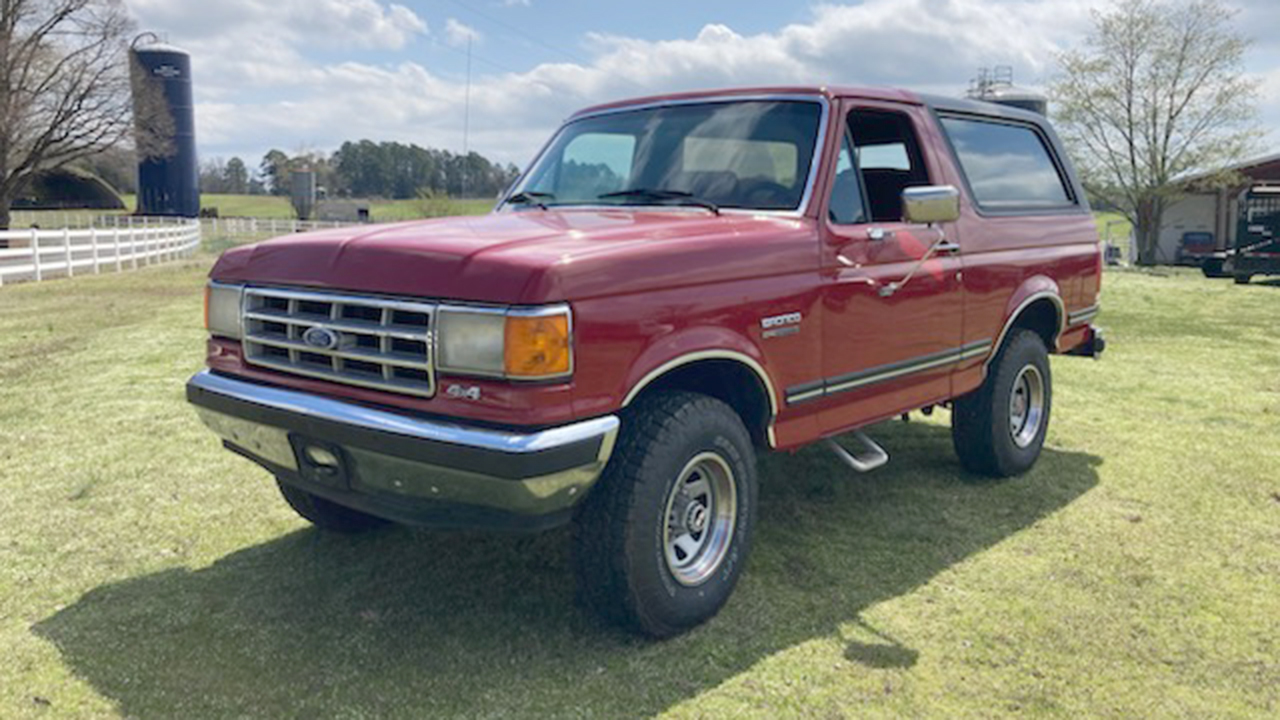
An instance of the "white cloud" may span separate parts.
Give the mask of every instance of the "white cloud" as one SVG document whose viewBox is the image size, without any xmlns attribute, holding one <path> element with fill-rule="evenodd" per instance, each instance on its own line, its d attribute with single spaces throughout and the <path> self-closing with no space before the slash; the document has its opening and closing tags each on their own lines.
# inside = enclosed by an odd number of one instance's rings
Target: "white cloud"
<svg viewBox="0 0 1280 720">
<path fill-rule="evenodd" d="M 1089 8 L 1104 0 L 1067 4 L 1053 0 L 867 0 L 859 5 L 817 5 L 807 20 L 771 32 L 744 35 L 727 24 L 709 24 L 692 37 L 654 41 L 606 34 L 588 34 L 585 38 L 590 63 L 549 62 L 519 73 L 477 74 L 471 90 L 471 147 L 502 161 L 526 162 L 560 121 L 578 107 L 623 97 L 705 87 L 775 84 L 872 84 L 910 87 L 921 91 L 960 94 L 979 66 L 1014 65 L 1019 84 L 1040 85 L 1051 70 L 1054 52 L 1075 42 L 1089 27 Z M 172 0 L 130 0 L 148 27 L 165 27 L 156 18 L 179 15 L 186 23 L 174 28 L 173 40 L 193 50 L 198 93 L 198 129 L 201 145 L 212 154 L 261 153 L 272 146 L 288 150 L 303 146 L 332 149 L 343 140 L 367 137 L 457 149 L 461 146 L 464 87 L 460 81 L 444 77 L 418 62 L 379 66 L 352 62 L 327 65 L 307 60 L 304 52 L 344 43 L 354 47 L 393 46 L 426 32 L 426 23 L 406 8 L 368 0 L 207 0 L 201 12 L 174 11 Z M 267 16 L 294 19 L 306 29 L 272 43 L 281 23 L 262 24 Z M 452 18 L 445 24 L 443 41 L 462 44 L 472 29 Z M 316 19 L 318 5 L 347 9 L 342 21 Z M 1280 73 L 1270 74 L 1266 86 L 1273 108 L 1280 100 Z M 232 26 L 248 32 L 246 37 L 231 32 Z"/>
<path fill-rule="evenodd" d="M 775 32 L 744 36 L 723 25 L 707 25 L 695 38 L 653 42 L 603 35 L 589 36 L 591 46 L 601 53 L 596 69 L 603 75 L 621 74 L 639 83 L 756 82 L 786 82 L 907 85 L 918 87 L 951 87 L 962 84 L 981 65 L 1013 64 L 1026 81 L 1036 82 L 1047 70 L 1054 50 L 1088 23 L 1087 6 L 1049 2 L 1029 3 L 1004 3 L 981 0 L 950 0 L 942 3 L 925 0 L 870 0 L 860 5 L 818 5 L 810 22 L 790 25 Z"/>
<path fill-rule="evenodd" d="M 466 45 L 470 42 L 479 42 L 482 36 L 478 31 L 454 18 L 447 18 L 445 29 L 445 34 L 446 42 L 455 47 L 461 47 Z"/>
<path fill-rule="evenodd" d="M 175 2 L 171 0 L 128 0 L 128 6 L 146 27 L 161 29 L 176 37 L 206 39 L 235 34 L 234 39 L 247 50 L 253 41 L 267 40 L 277 44 L 325 44 L 331 47 L 397 50 L 404 47 L 416 36 L 427 32 L 427 24 L 414 11 L 403 5 L 372 0 L 211 0 Z"/>
<path fill-rule="evenodd" d="M 509 7 L 522 6 L 527 7 L 531 5 L 531 0 L 502 0 L 501 5 L 505 7 Z"/>
<path fill-rule="evenodd" d="M 199 2 L 164 0 L 128 0 L 128 6 L 143 28 L 157 30 L 193 54 L 198 107 L 207 101 L 229 102 L 263 90 L 305 93 L 315 84 L 322 69 L 308 60 L 305 52 L 320 48 L 327 50 L 400 50 L 428 31 L 427 23 L 408 7 L 378 0 L 203 0 Z"/>
</svg>

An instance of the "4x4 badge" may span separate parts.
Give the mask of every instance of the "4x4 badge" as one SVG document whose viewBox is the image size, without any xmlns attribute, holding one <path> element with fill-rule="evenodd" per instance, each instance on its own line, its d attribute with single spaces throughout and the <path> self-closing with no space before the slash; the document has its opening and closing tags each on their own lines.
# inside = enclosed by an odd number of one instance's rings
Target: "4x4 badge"
<svg viewBox="0 0 1280 720">
<path fill-rule="evenodd" d="M 447 387 L 446 394 L 449 398 L 476 401 L 481 400 L 481 389 L 477 386 L 465 386 L 457 384 L 452 384 Z"/>
</svg>

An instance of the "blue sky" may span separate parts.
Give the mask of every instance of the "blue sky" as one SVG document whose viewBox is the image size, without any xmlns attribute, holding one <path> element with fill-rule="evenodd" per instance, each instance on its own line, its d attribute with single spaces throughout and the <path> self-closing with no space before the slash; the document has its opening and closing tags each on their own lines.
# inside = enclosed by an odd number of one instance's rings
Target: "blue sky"
<svg viewBox="0 0 1280 720">
<path fill-rule="evenodd" d="M 1052 70 L 1054 53 L 1076 43 L 1089 26 L 1089 10 L 1104 0 L 862 0 L 858 2 L 751 2 L 724 0 L 648 0 L 628 2 L 562 0 L 124 0 L 142 29 L 156 31 L 193 53 L 199 143 L 202 157 L 242 155 L 253 167 L 268 149 L 332 151 L 344 139 L 395 140 L 457 150 L 462 147 L 468 36 L 472 47 L 470 147 L 497 159 L 524 165 L 562 118 L 581 106 L 623 97 L 695 88 L 780 83 L 839 83 L 903 86 L 925 91 L 960 95 L 979 65 L 1012 64 L 1020 84 L 1039 86 Z M 1276 0 L 1236 0 L 1240 26 L 1259 33 L 1247 67 L 1262 83 L 1263 118 L 1268 127 L 1280 127 L 1280 11 Z M 1263 142 L 1275 150 L 1280 133 Z"/>
</svg>

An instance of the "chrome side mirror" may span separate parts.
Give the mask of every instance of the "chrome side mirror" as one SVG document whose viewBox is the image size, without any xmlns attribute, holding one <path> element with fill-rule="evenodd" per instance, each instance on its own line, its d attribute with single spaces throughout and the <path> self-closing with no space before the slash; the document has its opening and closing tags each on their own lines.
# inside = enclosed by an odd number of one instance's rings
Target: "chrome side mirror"
<svg viewBox="0 0 1280 720">
<path fill-rule="evenodd" d="M 953 222 L 960 218 L 960 193 L 954 186 L 949 185 L 913 187 L 904 190 L 902 196 L 904 216 L 907 222 L 915 224 L 931 224 Z"/>
</svg>

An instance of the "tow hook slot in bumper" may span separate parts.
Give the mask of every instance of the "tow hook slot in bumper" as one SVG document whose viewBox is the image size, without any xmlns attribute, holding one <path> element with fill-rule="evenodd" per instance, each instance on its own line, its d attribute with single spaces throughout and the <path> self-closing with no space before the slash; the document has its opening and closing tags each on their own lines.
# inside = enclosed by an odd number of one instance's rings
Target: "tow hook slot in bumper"
<svg viewBox="0 0 1280 720">
<path fill-rule="evenodd" d="M 828 446 L 844 463 L 857 472 L 866 473 L 878 468 L 888 463 L 889 455 L 883 448 L 861 431 L 857 431 L 851 434 L 863 447 L 861 451 L 856 455 L 833 439 L 825 440 Z"/>
<path fill-rule="evenodd" d="M 293 450 L 296 456 L 299 473 L 305 480 L 337 489 L 348 490 L 352 487 L 349 472 L 350 464 L 343 449 L 335 444 L 308 438 L 298 433 L 290 433 L 289 438 Z"/>
</svg>

